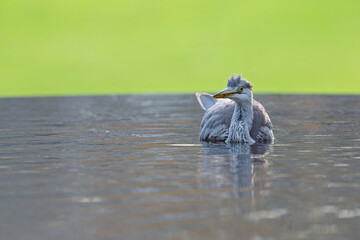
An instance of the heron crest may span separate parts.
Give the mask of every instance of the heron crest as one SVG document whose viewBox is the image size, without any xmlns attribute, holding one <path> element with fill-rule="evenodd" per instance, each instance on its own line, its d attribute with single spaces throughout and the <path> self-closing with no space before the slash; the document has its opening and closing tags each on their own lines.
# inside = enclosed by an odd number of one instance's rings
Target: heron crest
<svg viewBox="0 0 360 240">
<path fill-rule="evenodd" d="M 234 72 L 233 74 L 228 80 L 227 87 L 232 87 L 232 88 L 240 85 L 240 84 L 245 87 L 252 89 L 253 85 L 249 82 L 246 79 L 242 78 L 241 74 L 236 75 Z"/>
</svg>

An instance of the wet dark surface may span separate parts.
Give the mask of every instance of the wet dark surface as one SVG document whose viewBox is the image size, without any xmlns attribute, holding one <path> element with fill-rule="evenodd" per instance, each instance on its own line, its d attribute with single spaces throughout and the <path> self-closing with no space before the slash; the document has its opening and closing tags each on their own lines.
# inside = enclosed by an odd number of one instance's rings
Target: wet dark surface
<svg viewBox="0 0 360 240">
<path fill-rule="evenodd" d="M 40 98 L 16 99 L 0 99 L 0 227 L 1 239 L 25 239 L 29 240 L 50 239 L 267 239 L 359 239 L 360 232 L 360 96 L 297 96 L 255 95 L 256 99 L 262 102 L 272 119 L 276 139 L 273 145 L 245 145 L 201 144 L 198 139 L 198 130 L 203 112 L 193 95 L 134 96 Z"/>
</svg>

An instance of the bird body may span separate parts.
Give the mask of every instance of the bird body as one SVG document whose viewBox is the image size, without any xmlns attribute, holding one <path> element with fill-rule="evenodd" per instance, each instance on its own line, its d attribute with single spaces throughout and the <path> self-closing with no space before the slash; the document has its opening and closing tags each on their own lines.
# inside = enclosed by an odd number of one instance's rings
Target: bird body
<svg viewBox="0 0 360 240">
<path fill-rule="evenodd" d="M 246 80 L 241 78 L 241 75 L 235 76 L 235 73 L 228 81 L 228 88 L 218 93 L 213 96 L 205 93 L 197 93 L 196 95 L 200 104 L 206 111 L 202 120 L 200 128 L 200 140 L 213 142 L 224 141 L 228 143 L 253 143 L 258 142 L 265 143 L 272 142 L 274 138 L 272 130 L 272 124 L 270 119 L 263 106 L 257 101 L 253 97 L 251 89 L 252 85 Z"/>
</svg>

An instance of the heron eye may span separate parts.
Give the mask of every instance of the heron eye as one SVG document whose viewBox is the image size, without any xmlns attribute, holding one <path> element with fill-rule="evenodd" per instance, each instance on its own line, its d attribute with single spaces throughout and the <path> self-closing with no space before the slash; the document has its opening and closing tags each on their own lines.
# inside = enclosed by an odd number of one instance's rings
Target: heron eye
<svg viewBox="0 0 360 240">
<path fill-rule="evenodd" d="M 243 91 L 244 87 L 240 87 L 240 89 L 238 90 Z"/>
</svg>

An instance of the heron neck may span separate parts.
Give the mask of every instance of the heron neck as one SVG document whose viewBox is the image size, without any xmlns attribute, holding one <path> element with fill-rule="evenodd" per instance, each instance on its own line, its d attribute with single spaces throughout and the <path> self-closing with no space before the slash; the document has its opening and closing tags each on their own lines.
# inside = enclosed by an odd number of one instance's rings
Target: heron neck
<svg viewBox="0 0 360 240">
<path fill-rule="evenodd" d="M 228 138 L 225 142 L 237 142 L 250 143 L 254 143 L 254 141 L 251 137 L 250 135 L 250 131 L 252 126 L 253 118 L 253 113 L 252 104 L 242 104 L 236 103 L 229 130 L 229 134 Z"/>
<path fill-rule="evenodd" d="M 251 103 L 247 104 L 244 104 L 236 103 L 233 116 L 232 121 L 239 122 L 243 122 L 247 125 L 249 132 L 251 129 L 251 128 L 253 120 L 253 110 L 252 105 Z"/>
</svg>

